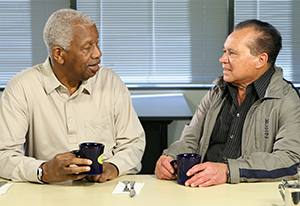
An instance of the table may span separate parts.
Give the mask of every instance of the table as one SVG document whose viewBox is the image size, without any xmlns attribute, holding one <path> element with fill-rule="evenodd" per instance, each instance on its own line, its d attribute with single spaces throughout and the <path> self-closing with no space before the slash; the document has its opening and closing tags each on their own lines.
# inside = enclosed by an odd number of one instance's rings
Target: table
<svg viewBox="0 0 300 206">
<path fill-rule="evenodd" d="M 132 101 L 133 106 L 138 116 L 141 121 L 164 121 L 183 120 L 190 119 L 193 115 L 187 103 L 183 94 L 145 94 L 141 95 L 131 95 Z"/>
<path fill-rule="evenodd" d="M 9 189 L 5 195 L 0 196 L 0 206 L 15 206 L 19 205 L 26 206 L 81 206 L 85 205 L 130 206 L 162 206 L 187 206 L 191 205 L 212 206 L 228 205 L 233 206 L 283 206 L 284 203 L 277 189 L 279 182 L 250 183 L 230 184 L 225 184 L 203 188 L 192 188 L 179 185 L 174 181 L 161 180 L 157 179 L 155 175 L 128 175 L 119 177 L 114 180 L 103 183 L 92 183 L 84 181 L 79 181 L 45 185 L 33 183 L 14 183 Z M 139 194 L 132 198 L 125 194 L 111 194 L 118 182 L 124 180 L 133 180 L 140 183 L 144 183 L 144 186 Z"/>
<path fill-rule="evenodd" d="M 162 153 L 164 149 L 166 149 L 168 145 L 168 125 L 174 120 L 190 120 L 193 115 L 187 103 L 183 94 L 153 94 L 151 95 L 147 94 L 145 95 L 131 95 L 132 101 L 133 106 L 138 116 L 145 131 L 146 135 L 146 146 L 144 154 L 142 161 L 142 167 L 141 174 L 153 174 L 155 167 L 155 163 Z"/>
</svg>

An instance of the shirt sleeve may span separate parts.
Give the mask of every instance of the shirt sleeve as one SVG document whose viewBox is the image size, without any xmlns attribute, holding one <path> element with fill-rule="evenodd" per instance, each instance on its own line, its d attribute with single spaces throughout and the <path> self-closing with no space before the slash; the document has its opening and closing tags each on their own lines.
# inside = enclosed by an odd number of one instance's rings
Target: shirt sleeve
<svg viewBox="0 0 300 206">
<path fill-rule="evenodd" d="M 17 81 L 12 80 L 7 86 L 2 95 L 0 102 L 0 176 L 7 179 L 11 179 L 13 181 L 25 181 L 40 182 L 37 178 L 37 169 L 43 161 L 30 157 L 26 157 L 24 154 L 26 138 L 26 134 L 28 129 L 28 116 L 26 104 L 26 99 L 22 88 Z"/>
<path fill-rule="evenodd" d="M 113 151 L 114 155 L 110 158 L 107 161 L 117 166 L 119 171 L 119 175 L 129 174 L 133 174 L 138 173 L 141 169 L 141 160 L 144 152 L 145 146 L 145 133 L 136 113 L 132 105 L 131 97 L 129 92 L 123 82 L 119 82 L 120 84 L 117 92 L 115 96 L 114 116 L 115 120 L 115 133 L 116 145 Z"/>
</svg>

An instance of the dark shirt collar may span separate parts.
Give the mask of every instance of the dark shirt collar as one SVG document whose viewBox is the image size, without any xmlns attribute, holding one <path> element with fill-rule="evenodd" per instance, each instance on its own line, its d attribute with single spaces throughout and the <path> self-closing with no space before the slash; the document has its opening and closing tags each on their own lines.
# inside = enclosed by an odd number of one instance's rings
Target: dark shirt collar
<svg viewBox="0 0 300 206">
<path fill-rule="evenodd" d="M 253 88 L 256 92 L 259 98 L 263 98 L 270 82 L 272 76 L 275 72 L 275 71 L 274 67 L 270 67 L 266 72 L 255 81 L 248 85 L 247 88 L 249 87 L 253 87 Z M 231 93 L 234 89 L 237 93 L 237 88 L 230 83 L 226 82 L 226 87 L 222 96 L 223 97 L 231 91 Z"/>
<path fill-rule="evenodd" d="M 275 72 L 275 70 L 273 66 L 272 66 L 260 77 L 254 82 L 254 86 L 257 93 L 260 99 L 264 97 L 272 76 Z"/>
</svg>

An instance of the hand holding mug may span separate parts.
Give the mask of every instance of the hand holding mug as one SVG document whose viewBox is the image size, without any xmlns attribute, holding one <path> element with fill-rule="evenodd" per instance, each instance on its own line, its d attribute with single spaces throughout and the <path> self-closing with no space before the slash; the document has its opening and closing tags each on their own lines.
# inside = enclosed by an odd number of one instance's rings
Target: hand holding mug
<svg viewBox="0 0 300 206">
<path fill-rule="evenodd" d="M 112 164 L 108 162 L 104 162 L 103 165 L 103 173 L 100 175 L 86 176 L 86 180 L 87 178 L 89 181 L 98 182 L 106 182 L 104 181 L 115 179 L 118 175 L 119 173 L 117 167 Z"/>
<path fill-rule="evenodd" d="M 192 177 L 190 179 L 186 181 L 185 185 L 187 186 L 196 187 L 196 186 L 203 187 L 220 184 L 226 183 L 228 178 L 227 176 L 227 172 L 228 168 L 227 164 L 223 163 L 206 162 L 197 165 L 190 169 L 187 173 L 187 175 Z"/>
<path fill-rule="evenodd" d="M 89 159 L 93 162 L 92 163 L 90 166 L 90 170 L 87 172 L 82 173 L 85 175 L 98 175 L 102 174 L 103 170 L 103 161 L 104 145 L 100 143 L 92 142 L 84 142 L 86 143 L 81 143 L 79 146 L 79 150 L 73 150 L 72 153 L 73 153 L 78 157 L 82 158 Z"/>
<path fill-rule="evenodd" d="M 92 164 L 92 161 L 88 159 L 77 158 L 73 153 L 69 152 L 61 154 L 58 154 L 51 160 L 43 164 L 43 174 L 42 179 L 43 181 L 48 183 L 55 182 L 62 182 L 70 180 L 78 180 L 83 178 L 87 175 L 83 175 L 82 173 L 90 171 L 90 167 L 88 166 Z M 82 166 L 74 167 L 70 167 L 70 165 L 80 165 Z"/>
<path fill-rule="evenodd" d="M 159 179 L 166 179 L 168 180 L 175 179 L 174 170 L 174 169 L 170 163 L 170 162 L 174 160 L 172 157 L 164 155 L 161 155 L 159 159 L 157 160 L 155 170 L 155 174 L 158 178 Z"/>
<path fill-rule="evenodd" d="M 191 175 L 187 175 L 187 172 L 193 167 L 200 163 L 201 159 L 201 155 L 194 153 L 185 153 L 177 155 L 176 160 L 173 160 L 171 163 L 173 166 L 176 172 L 175 172 L 177 175 L 177 180 L 178 184 L 185 185 L 186 181 L 191 178 Z M 177 168 L 176 170 L 175 164 L 177 164 Z"/>
</svg>

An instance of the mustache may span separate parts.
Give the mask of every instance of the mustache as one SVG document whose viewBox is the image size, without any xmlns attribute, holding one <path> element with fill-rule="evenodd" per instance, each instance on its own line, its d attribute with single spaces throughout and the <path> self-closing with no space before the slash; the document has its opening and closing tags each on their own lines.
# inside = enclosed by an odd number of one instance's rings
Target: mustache
<svg viewBox="0 0 300 206">
<path fill-rule="evenodd" d="M 88 66 L 100 64 L 101 60 L 100 59 L 96 59 L 96 60 L 90 63 L 88 63 Z"/>
</svg>

